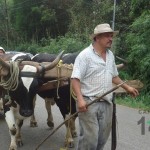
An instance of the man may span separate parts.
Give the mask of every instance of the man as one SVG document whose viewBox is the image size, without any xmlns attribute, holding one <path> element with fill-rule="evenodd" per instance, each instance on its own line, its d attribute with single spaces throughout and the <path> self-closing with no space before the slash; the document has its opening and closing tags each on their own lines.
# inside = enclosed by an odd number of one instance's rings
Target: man
<svg viewBox="0 0 150 150">
<path fill-rule="evenodd" d="M 80 135 L 77 150 L 103 150 L 105 144 L 109 136 L 111 130 L 112 120 L 112 112 L 113 111 L 112 104 L 112 93 L 107 95 L 99 102 L 90 105 L 87 109 L 86 105 L 96 98 L 100 96 L 112 88 L 112 83 L 119 84 L 123 82 L 118 76 L 118 72 L 116 67 L 113 53 L 108 49 L 111 47 L 113 36 L 117 33 L 110 28 L 110 25 L 105 23 L 106 24 L 101 24 L 97 25 L 92 36 L 93 42 L 90 46 L 84 49 L 77 57 L 75 61 L 73 70 L 71 78 L 72 78 L 72 86 L 75 93 L 77 97 L 77 108 L 80 113 L 79 114 Z M 122 87 L 123 88 L 134 97 L 138 95 L 138 91 L 134 88 L 127 85 L 128 84 L 123 84 Z"/>
<path fill-rule="evenodd" d="M 5 51 L 3 47 L 0 47 L 0 55 L 6 54 L 5 53 Z"/>
</svg>

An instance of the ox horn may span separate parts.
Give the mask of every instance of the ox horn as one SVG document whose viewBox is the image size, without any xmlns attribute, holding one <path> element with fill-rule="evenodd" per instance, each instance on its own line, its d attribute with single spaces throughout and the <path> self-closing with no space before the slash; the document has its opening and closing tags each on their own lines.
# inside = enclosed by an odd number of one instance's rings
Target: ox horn
<svg viewBox="0 0 150 150">
<path fill-rule="evenodd" d="M 60 52 L 59 54 L 53 62 L 46 64 L 44 64 L 40 66 L 38 66 L 39 72 L 40 73 L 44 71 L 42 70 L 46 71 L 52 69 L 57 65 L 61 58 L 64 52 L 65 51 Z"/>
<path fill-rule="evenodd" d="M 122 63 L 118 65 L 116 65 L 117 67 L 117 69 L 121 69 L 125 67 L 126 64 L 127 66 L 127 61 L 124 59 L 120 57 L 116 56 L 116 58 L 122 61 L 124 63 Z"/>
<path fill-rule="evenodd" d="M 124 65 L 125 64 L 126 66 L 127 62 L 125 59 L 124 59 L 120 57 L 116 56 L 116 58 L 122 61 Z"/>
</svg>

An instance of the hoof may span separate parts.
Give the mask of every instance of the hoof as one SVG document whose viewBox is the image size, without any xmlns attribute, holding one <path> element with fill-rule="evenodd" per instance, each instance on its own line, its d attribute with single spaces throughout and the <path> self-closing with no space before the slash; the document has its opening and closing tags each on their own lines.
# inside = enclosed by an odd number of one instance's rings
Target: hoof
<svg viewBox="0 0 150 150">
<path fill-rule="evenodd" d="M 30 127 L 37 127 L 38 126 L 36 121 L 30 121 Z"/>
<path fill-rule="evenodd" d="M 48 121 L 47 124 L 52 130 L 54 127 L 54 123 L 50 121 Z"/>
<path fill-rule="evenodd" d="M 17 146 L 15 145 L 13 145 L 9 147 L 9 150 L 17 150 Z"/>
<path fill-rule="evenodd" d="M 17 141 L 17 145 L 20 147 L 24 146 L 23 145 L 23 143 L 20 139 L 20 141 Z"/>
<path fill-rule="evenodd" d="M 72 132 L 72 137 L 74 138 L 78 136 L 77 133 L 78 132 L 74 132 L 73 134 Z"/>
<path fill-rule="evenodd" d="M 74 148 L 74 144 L 73 141 L 71 142 L 65 142 L 64 146 L 70 148 Z"/>
<path fill-rule="evenodd" d="M 4 113 L 0 111 L 0 119 L 5 119 L 5 117 Z"/>
<path fill-rule="evenodd" d="M 54 105 L 55 103 L 55 101 L 53 100 L 51 100 L 51 105 Z"/>
</svg>

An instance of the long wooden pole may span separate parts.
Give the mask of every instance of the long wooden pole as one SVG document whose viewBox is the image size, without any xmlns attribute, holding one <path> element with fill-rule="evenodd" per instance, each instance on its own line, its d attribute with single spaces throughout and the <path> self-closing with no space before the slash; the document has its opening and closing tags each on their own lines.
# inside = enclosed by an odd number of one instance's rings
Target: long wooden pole
<svg viewBox="0 0 150 150">
<path fill-rule="evenodd" d="M 50 132 L 52 133 L 48 135 L 35 149 L 36 150 L 38 150 L 41 145 L 51 136 L 63 125 L 68 121 L 79 113 L 79 111 L 78 111 L 72 115 L 62 123 L 54 130 L 52 131 L 54 132 Z M 119 84 L 105 93 L 101 96 L 92 101 L 91 103 L 87 104 L 87 108 L 88 107 L 94 103 L 98 102 L 99 101 L 105 96 L 109 94 L 117 89 L 121 86 L 126 82 L 128 81 L 125 81 L 123 82 L 120 84 Z"/>
<path fill-rule="evenodd" d="M 6 37 L 7 41 L 6 39 L 7 43 L 7 47 L 8 49 L 9 41 L 9 23 L 8 19 L 9 21 L 8 14 L 7 2 L 8 1 L 4 0 L 5 4 L 5 13 L 6 17 L 5 15 L 6 19 Z"/>
</svg>

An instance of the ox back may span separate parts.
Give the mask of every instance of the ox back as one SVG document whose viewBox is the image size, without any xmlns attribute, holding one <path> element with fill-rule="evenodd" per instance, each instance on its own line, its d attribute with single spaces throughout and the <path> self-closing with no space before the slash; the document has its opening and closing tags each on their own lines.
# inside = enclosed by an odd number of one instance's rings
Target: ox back
<svg viewBox="0 0 150 150">
<path fill-rule="evenodd" d="M 1 58 L 6 61 L 14 61 L 19 60 L 30 61 L 31 59 L 30 54 L 22 53 L 15 53 L 11 52 L 13 53 L 10 52 L 9 53 L 2 55 L 0 55 Z"/>
<path fill-rule="evenodd" d="M 68 85 L 62 86 L 64 87 L 59 87 L 58 92 L 57 94 L 57 89 L 48 90 L 44 91 L 38 92 L 38 95 L 42 97 L 43 99 L 48 98 L 54 98 L 55 101 L 60 110 L 61 113 L 64 119 L 65 119 L 65 116 L 69 114 L 71 109 L 71 114 L 75 113 L 76 111 L 76 106 L 75 101 L 71 95 L 71 99 L 70 97 L 70 79 L 68 79 Z M 33 57 L 32 60 L 38 62 L 50 62 L 54 60 L 56 56 L 55 54 L 50 54 L 42 53 Z M 78 52 L 74 53 L 72 53 L 64 54 L 62 58 L 63 63 L 70 64 L 72 63 L 73 64 L 78 54 Z M 42 79 L 42 82 L 45 83 L 48 81 L 52 80 L 54 79 Z M 70 105 L 71 103 L 71 107 L 70 109 Z"/>
</svg>

